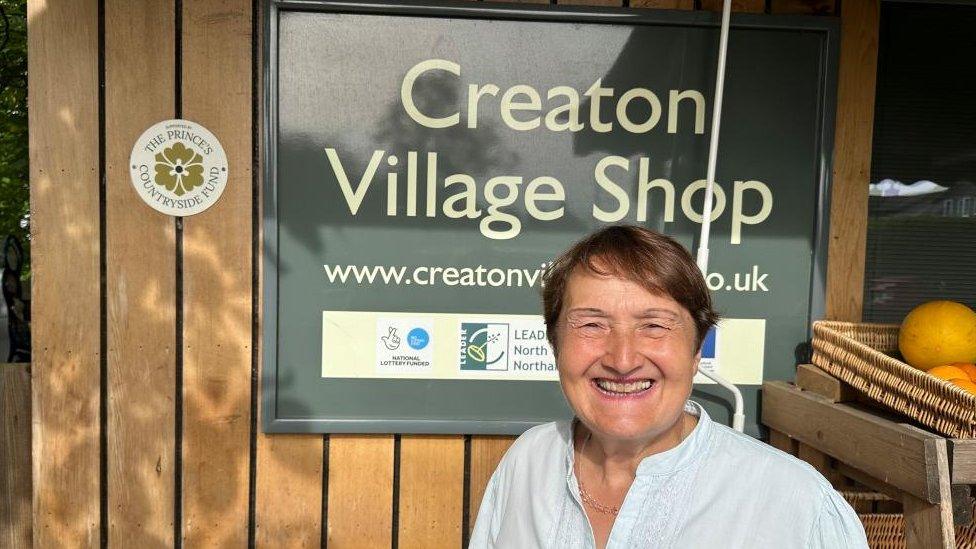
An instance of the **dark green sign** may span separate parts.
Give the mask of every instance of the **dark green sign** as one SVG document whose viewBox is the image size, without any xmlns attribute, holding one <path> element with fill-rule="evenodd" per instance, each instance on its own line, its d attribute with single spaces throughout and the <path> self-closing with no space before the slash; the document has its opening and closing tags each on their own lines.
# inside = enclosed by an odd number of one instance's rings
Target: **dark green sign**
<svg viewBox="0 0 976 549">
<path fill-rule="evenodd" d="M 718 17 L 709 13 L 586 9 L 302 3 L 273 5 L 269 19 L 265 212 L 264 428 L 276 432 L 378 432 L 517 433 L 534 424 L 568 416 L 540 319 L 540 276 L 547 262 L 581 236 L 609 223 L 641 224 L 673 236 L 693 250 L 698 245 L 718 43 Z M 832 143 L 837 31 L 833 19 L 736 15 L 730 39 L 708 282 L 725 322 L 707 344 L 711 366 L 741 385 L 747 403 L 747 432 L 757 433 L 757 392 L 762 379 L 792 379 L 797 346 L 807 341 L 810 318 L 822 313 L 825 217 Z M 693 394 L 718 421 L 729 422 L 732 399 L 716 386 L 700 384 Z"/>
</svg>

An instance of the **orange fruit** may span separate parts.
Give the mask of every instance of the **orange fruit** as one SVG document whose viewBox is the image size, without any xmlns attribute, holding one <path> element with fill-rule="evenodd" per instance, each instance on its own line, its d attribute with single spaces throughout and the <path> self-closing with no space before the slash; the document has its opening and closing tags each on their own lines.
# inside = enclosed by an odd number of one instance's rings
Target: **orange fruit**
<svg viewBox="0 0 976 549">
<path fill-rule="evenodd" d="M 899 349 L 908 364 L 922 370 L 928 370 L 936 366 L 957 362 L 972 363 L 976 362 L 976 312 L 965 305 L 950 301 L 931 301 L 918 306 L 909 313 L 902 322 L 899 334 Z"/>
<path fill-rule="evenodd" d="M 976 364 L 970 363 L 954 363 L 947 365 L 955 367 L 961 370 L 967 374 L 972 381 L 976 382 Z"/>
<path fill-rule="evenodd" d="M 937 366 L 928 370 L 927 373 L 931 375 L 947 381 L 959 380 L 966 381 L 972 381 L 969 375 L 962 369 L 953 365 L 944 365 L 940 366 Z"/>
<path fill-rule="evenodd" d="M 976 395 L 976 383 L 970 381 L 958 380 L 954 380 L 950 382 L 972 394 Z"/>
</svg>

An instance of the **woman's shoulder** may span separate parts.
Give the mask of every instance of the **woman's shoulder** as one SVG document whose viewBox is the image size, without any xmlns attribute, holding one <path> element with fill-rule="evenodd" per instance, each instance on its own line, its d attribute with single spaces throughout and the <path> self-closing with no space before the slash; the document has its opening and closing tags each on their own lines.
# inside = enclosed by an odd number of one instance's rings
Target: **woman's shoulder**
<svg viewBox="0 0 976 549">
<path fill-rule="evenodd" d="M 736 471 L 736 476 L 745 481 L 751 476 L 749 472 L 767 482 L 775 482 L 779 481 L 797 488 L 805 487 L 811 492 L 816 493 L 832 489 L 830 483 L 814 468 L 810 464 L 759 440 L 747 434 L 738 432 L 724 425 L 713 423 L 713 429 L 715 441 L 713 459 Z"/>
<path fill-rule="evenodd" d="M 571 428 L 570 420 L 563 420 L 546 423 L 534 426 L 524 432 L 515 440 L 507 451 L 499 464 L 499 468 L 522 469 L 546 462 L 557 462 L 565 458 L 568 452 Z"/>
<path fill-rule="evenodd" d="M 824 477 L 812 466 L 749 435 L 737 432 L 723 425 L 711 423 L 711 441 L 697 489 L 707 492 L 699 500 L 710 502 L 711 508 L 698 514 L 704 516 L 712 515 L 749 517 L 754 530 L 763 532 L 766 540 L 777 540 L 775 546 L 866 548 L 863 531 L 855 513 Z M 775 545 L 771 542 L 759 546 Z M 784 541 L 793 540 L 795 545 Z"/>
<path fill-rule="evenodd" d="M 535 425 L 524 432 L 512 443 L 508 453 L 517 455 L 526 454 L 532 454 L 543 449 L 550 450 L 555 447 L 568 448 L 571 425 L 570 420 L 561 420 Z"/>
</svg>

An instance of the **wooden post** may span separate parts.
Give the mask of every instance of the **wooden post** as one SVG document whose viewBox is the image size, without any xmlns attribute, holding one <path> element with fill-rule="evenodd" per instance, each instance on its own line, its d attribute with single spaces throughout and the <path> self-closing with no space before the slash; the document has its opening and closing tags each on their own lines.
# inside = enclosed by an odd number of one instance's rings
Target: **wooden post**
<svg viewBox="0 0 976 549">
<path fill-rule="evenodd" d="M 925 441 L 925 461 L 931 465 L 927 472 L 928 479 L 939 487 L 937 502 L 926 501 L 911 494 L 905 494 L 902 501 L 904 507 L 906 544 L 908 549 L 951 549 L 955 547 L 955 534 L 953 522 L 947 447 L 944 439 Z"/>
<path fill-rule="evenodd" d="M 826 317 L 834 320 L 860 321 L 862 312 L 867 221 L 868 190 L 872 145 L 880 7 L 880 0 L 856 0 L 841 2 L 841 36 L 832 188 L 830 200 L 830 221 L 826 286 Z"/>
<path fill-rule="evenodd" d="M 101 364 L 100 317 L 100 205 L 98 27 L 98 1 L 77 0 L 68 2 L 31 2 L 27 3 L 28 34 L 30 189 L 32 247 L 32 393 L 33 455 L 41 457 L 34 463 L 34 543 L 36 547 L 98 547 L 100 534 L 100 368 Z"/>
</svg>

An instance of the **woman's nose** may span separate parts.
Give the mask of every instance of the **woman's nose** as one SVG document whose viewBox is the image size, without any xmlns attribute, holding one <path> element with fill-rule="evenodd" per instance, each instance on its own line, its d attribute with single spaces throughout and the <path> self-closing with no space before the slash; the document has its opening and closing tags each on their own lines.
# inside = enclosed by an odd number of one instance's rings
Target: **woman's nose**
<svg viewBox="0 0 976 549">
<path fill-rule="evenodd" d="M 603 361 L 603 365 L 607 368 L 613 370 L 623 376 L 632 371 L 640 367 L 640 357 L 638 352 L 634 334 L 632 332 L 623 330 L 613 330 L 610 335 Z"/>
</svg>

